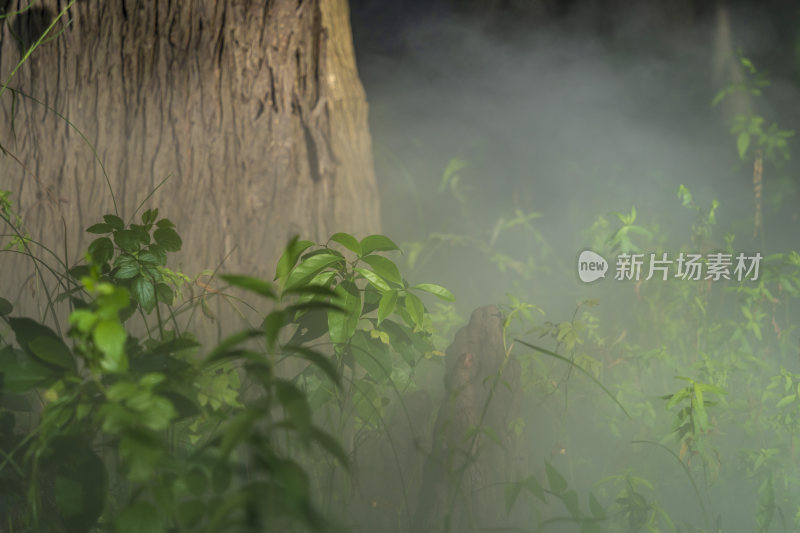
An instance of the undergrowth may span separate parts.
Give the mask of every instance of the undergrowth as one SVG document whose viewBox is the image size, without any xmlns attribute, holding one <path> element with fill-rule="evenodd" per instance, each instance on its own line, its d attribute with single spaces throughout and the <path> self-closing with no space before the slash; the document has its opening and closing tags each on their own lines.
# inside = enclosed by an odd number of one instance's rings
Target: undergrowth
<svg viewBox="0 0 800 533">
<path fill-rule="evenodd" d="M 721 283 L 680 281 L 615 284 L 616 293 L 595 290 L 592 298 L 580 298 L 568 319 L 549 316 L 528 286 L 564 283 L 535 211 L 509 210 L 487 231 L 460 232 L 445 228 L 404 245 L 407 255 L 397 259 L 398 246 L 386 236 L 336 233 L 324 244 L 292 239 L 279 260 L 272 282 L 238 273 L 215 276 L 227 286 L 195 298 L 185 292 L 197 280 L 169 267 L 169 255 L 185 247 L 175 224 L 153 207 L 127 223 L 113 212 L 85 230 L 96 235 L 80 264 L 72 265 L 30 237 L 7 192 L 0 190 L 0 216 L 7 227 L 3 254 L 24 254 L 45 296 L 40 317 L 19 317 L 8 298 L 0 301 L 0 531 L 343 531 L 361 528 L 358 456 L 369 438 L 388 444 L 390 467 L 374 475 L 400 481 L 391 506 L 373 499 L 367 506 L 384 513 L 390 531 L 408 531 L 415 501 L 413 472 L 404 468 L 402 438 L 391 425 L 398 415 L 410 426 L 431 426 L 440 398 L 412 411 L 413 394 L 434 392 L 441 379 L 445 349 L 461 321 L 451 291 L 435 283 L 411 283 L 403 272 L 434 261 L 443 250 L 466 250 L 512 291 L 503 310 L 504 361 L 519 362 L 519 385 L 510 391 L 525 408 L 504 428 L 472 427 L 464 439 L 495 438 L 495 430 L 513 436 L 513 474 L 502 483 L 503 500 L 494 517 L 510 531 L 652 532 L 795 531 L 800 527 L 800 480 L 796 437 L 800 424 L 800 371 L 796 319 L 800 302 L 800 256 L 796 250 L 766 255 L 759 280 Z M 741 116 L 731 127 L 740 161 L 753 164 L 757 214 L 751 227 L 764 244 L 760 194 L 763 164 L 777 168 L 788 157 L 789 132 L 759 116 Z M 608 258 L 620 253 L 665 252 L 668 237 L 653 217 L 632 211 L 599 217 L 584 237 L 592 249 Z M 195 310 L 206 310 L 208 298 L 224 298 L 255 302 L 262 319 L 212 346 L 200 345 Z M 694 222 L 680 251 L 734 253 L 742 237 L 716 234 L 718 202 L 703 206 L 682 186 L 677 198 Z M 444 172 L 440 192 L 451 194 L 466 219 L 468 195 L 459 174 L 466 163 L 455 158 Z M 765 88 L 763 77 L 742 57 L 755 83 L 723 89 L 714 103 L 737 91 Z M 511 386 L 497 374 L 480 378 L 492 390 Z M 20 65 L 44 39 L 47 32 L 25 53 Z"/>
</svg>

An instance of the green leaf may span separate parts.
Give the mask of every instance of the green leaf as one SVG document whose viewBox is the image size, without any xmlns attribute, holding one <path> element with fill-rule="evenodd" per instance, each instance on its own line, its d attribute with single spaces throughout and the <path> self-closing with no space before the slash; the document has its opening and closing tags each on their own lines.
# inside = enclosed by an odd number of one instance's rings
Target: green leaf
<svg viewBox="0 0 800 533">
<path fill-rule="evenodd" d="M 380 325 L 382 321 L 394 312 L 398 297 L 398 292 L 395 290 L 391 290 L 384 293 L 381 297 L 378 309 L 378 325 Z"/>
<path fill-rule="evenodd" d="M 149 372 L 141 377 L 139 380 L 139 384 L 144 387 L 151 389 L 166 380 L 166 376 L 159 372 Z"/>
<path fill-rule="evenodd" d="M 308 475 L 300 465 L 293 461 L 284 459 L 276 462 L 273 474 L 284 492 L 283 496 L 289 501 L 301 501 L 305 500 L 309 497 L 310 485 L 310 481 Z M 312 528 L 318 530 L 322 528 Z"/>
<path fill-rule="evenodd" d="M 209 354 L 206 361 L 208 363 L 212 363 L 218 360 L 229 357 L 234 357 L 242 351 L 234 348 L 238 345 L 252 338 L 262 336 L 265 332 L 260 329 L 247 329 L 235 333 L 227 337 L 216 346 Z"/>
<path fill-rule="evenodd" d="M 497 433 L 493 428 L 487 425 L 479 426 L 479 431 L 488 437 L 489 439 L 502 448 L 506 449 L 506 447 Z"/>
<path fill-rule="evenodd" d="M 239 445 L 242 441 L 246 440 L 251 431 L 253 425 L 259 416 L 258 412 L 253 409 L 247 409 L 236 416 L 223 428 L 222 435 L 222 439 L 219 452 L 222 458 L 227 458 L 233 449 Z M 215 477 L 216 471 L 212 471 L 212 486 L 216 489 Z"/>
<path fill-rule="evenodd" d="M 151 266 L 156 266 L 160 264 L 160 259 L 156 255 L 149 251 L 143 251 L 138 254 L 138 261 L 143 264 Z"/>
<path fill-rule="evenodd" d="M 142 276 L 152 282 L 160 282 L 164 279 L 162 275 L 158 268 L 153 265 L 149 264 L 142 264 Z"/>
<path fill-rule="evenodd" d="M 370 338 L 365 331 L 361 330 L 353 334 L 351 345 L 352 354 L 356 362 L 369 373 L 372 378 L 379 383 L 386 382 L 390 377 L 393 365 L 391 355 L 384 344 L 378 340 Z"/>
<path fill-rule="evenodd" d="M 142 220 L 143 224 L 148 225 L 154 223 L 158 215 L 158 209 L 157 208 L 151 209 L 145 211 L 142 215 Z"/>
<path fill-rule="evenodd" d="M 781 408 L 794 402 L 797 396 L 795 394 L 791 394 L 782 398 L 776 405 L 776 408 Z"/>
<path fill-rule="evenodd" d="M 136 424 L 136 415 L 117 402 L 104 402 L 98 411 L 98 416 L 102 421 L 101 427 L 104 432 L 117 435 L 127 428 Z"/>
<path fill-rule="evenodd" d="M 737 146 L 738 154 L 741 160 L 744 160 L 746 154 L 750 144 L 751 139 L 750 134 L 743 130 L 738 136 L 737 141 Z"/>
<path fill-rule="evenodd" d="M 99 319 L 96 313 L 93 312 L 88 309 L 77 309 L 71 313 L 69 317 L 69 323 L 77 328 L 81 333 L 88 333 Z"/>
<path fill-rule="evenodd" d="M 276 297 L 272 284 L 269 282 L 258 278 L 242 275 L 221 275 L 220 278 L 227 282 L 233 286 L 239 287 L 270 299 L 275 299 Z"/>
<path fill-rule="evenodd" d="M 61 339 L 47 336 L 43 336 L 36 338 L 29 343 L 30 350 L 41 360 L 61 368 L 69 370 L 74 368 L 75 363 L 71 352 Z"/>
<path fill-rule="evenodd" d="M 164 218 L 155 223 L 158 228 L 168 228 L 173 229 L 176 227 L 174 223 L 169 220 L 169 219 Z"/>
<path fill-rule="evenodd" d="M 114 229 L 114 227 L 108 224 L 100 223 L 96 223 L 98 224 L 91 225 L 86 231 L 90 233 L 99 234 L 104 234 L 111 233 Z"/>
<path fill-rule="evenodd" d="M 287 319 L 285 311 L 281 310 L 276 310 L 266 316 L 263 323 L 263 327 L 265 331 L 268 347 L 270 351 L 273 349 L 278 337 L 280 331 L 286 323 L 286 319 Z"/>
<path fill-rule="evenodd" d="M 545 460 L 546 473 L 549 485 L 551 491 L 557 495 L 563 495 L 568 486 L 566 480 L 549 461 Z"/>
<path fill-rule="evenodd" d="M 383 278 L 402 286 L 403 284 L 403 280 L 398 268 L 394 262 L 385 257 L 377 255 L 370 255 L 359 259 L 371 266 L 373 271 L 380 275 Z"/>
<path fill-rule="evenodd" d="M 140 242 L 137 233 L 133 230 L 120 230 L 113 233 L 115 243 L 123 250 L 131 253 L 139 250 Z"/>
<path fill-rule="evenodd" d="M 127 370 L 128 365 L 124 350 L 124 347 L 127 336 L 126 332 L 122 325 L 116 320 L 103 320 L 98 323 L 93 332 L 93 339 L 96 345 L 103 353 L 105 357 L 101 359 L 100 364 L 103 369 L 109 372 L 122 372 Z"/>
<path fill-rule="evenodd" d="M 118 269 L 114 275 L 114 279 L 130 279 L 139 274 L 140 268 L 138 261 L 131 254 L 123 253 L 116 258 L 113 265 Z"/>
<path fill-rule="evenodd" d="M 9 315 L 13 310 L 13 305 L 9 301 L 5 299 L 0 297 L 0 316 Z"/>
<path fill-rule="evenodd" d="M 450 291 L 443 287 L 439 285 L 428 283 L 422 283 L 415 286 L 411 288 L 424 291 L 433 294 L 443 300 L 448 301 L 455 301 L 455 297 Z"/>
<path fill-rule="evenodd" d="M 327 314 L 328 318 L 328 328 L 331 340 L 335 344 L 343 344 L 352 336 L 356 329 L 357 323 L 361 316 L 362 306 L 361 294 L 357 286 L 352 282 L 346 281 L 339 284 L 335 290 L 337 297 L 333 303 L 338 304 L 344 311 L 329 310 Z"/>
<path fill-rule="evenodd" d="M 521 483 L 510 483 L 505 486 L 504 490 L 504 494 L 505 508 L 507 515 L 511 511 L 521 491 L 522 487 Z"/>
<path fill-rule="evenodd" d="M 114 249 L 112 241 L 106 237 L 102 237 L 95 240 L 89 245 L 88 250 L 91 259 L 94 264 L 101 265 L 109 261 L 113 255 Z"/>
<path fill-rule="evenodd" d="M 174 229 L 169 227 L 158 227 L 153 234 L 155 241 L 167 251 L 176 252 L 180 250 L 182 246 L 182 240 Z"/>
<path fill-rule="evenodd" d="M 567 490 L 562 496 L 562 500 L 565 506 L 569 511 L 572 518 L 577 519 L 579 518 L 581 514 L 579 506 L 579 502 L 577 493 L 573 490 Z"/>
<path fill-rule="evenodd" d="M 345 233 L 336 233 L 330 237 L 330 240 L 336 242 L 340 244 L 357 255 L 361 255 L 361 246 L 356 238 L 349 234 Z"/>
<path fill-rule="evenodd" d="M 514 341 L 530 348 L 566 363 L 585 375 L 590 379 L 608 395 L 620 408 L 624 412 L 629 419 L 631 416 L 619 400 L 598 380 L 590 373 L 572 361 L 554 352 L 531 344 L 521 340 L 515 337 Z"/>
<path fill-rule="evenodd" d="M 139 232 L 134 229 L 126 229 L 114 232 L 114 242 L 122 249 L 127 252 L 133 253 L 138 251 L 142 244 Z"/>
<path fill-rule="evenodd" d="M 311 422 L 311 411 L 306 397 L 303 391 L 290 382 L 285 380 L 276 380 L 275 384 L 279 400 L 284 409 L 288 419 L 299 432 L 306 435 L 310 434 Z"/>
<path fill-rule="evenodd" d="M 154 431 L 160 431 L 166 429 L 169 425 L 170 421 L 177 416 L 177 412 L 171 402 L 164 397 L 157 395 L 150 394 L 140 396 L 143 400 L 141 405 L 131 403 L 130 407 L 140 411 L 140 419 L 144 426 Z"/>
<path fill-rule="evenodd" d="M 151 240 L 149 230 L 150 229 L 145 226 L 137 224 L 131 224 L 130 229 L 136 236 L 137 241 L 142 245 L 149 245 Z"/>
<path fill-rule="evenodd" d="M 695 411 L 694 416 L 694 420 L 697 424 L 698 428 L 702 431 L 708 431 L 709 425 L 708 416 L 702 401 L 698 401 L 695 399 L 692 400 L 692 405 Z"/>
<path fill-rule="evenodd" d="M 297 313 L 303 312 L 320 310 L 344 312 L 346 310 L 336 303 L 334 303 L 316 300 L 309 300 L 311 301 L 301 302 L 285 307 L 285 310 L 289 316 L 296 316 Z M 336 293 L 334 292 L 333 296 L 335 297 Z"/>
<path fill-rule="evenodd" d="M 174 300 L 174 293 L 171 287 L 164 283 L 158 283 L 155 288 L 156 296 L 157 300 L 167 305 L 172 305 Z"/>
<path fill-rule="evenodd" d="M 74 360 L 69 350 L 57 334 L 51 329 L 29 318 L 9 318 L 8 323 L 14 332 L 18 345 L 29 355 L 38 360 L 63 369 L 74 369 Z M 37 341 L 41 338 L 51 339 L 48 341 Z M 37 349 L 42 355 L 36 354 Z M 55 347 L 58 343 L 63 346 Z"/>
<path fill-rule="evenodd" d="M 349 463 L 348 456 L 339 443 L 337 439 L 316 427 L 312 427 L 311 438 L 337 459 L 343 467 L 348 468 Z"/>
<path fill-rule="evenodd" d="M 314 245 L 313 242 L 305 240 L 300 240 L 295 236 L 288 244 L 280 258 L 277 265 L 274 280 L 284 278 L 293 269 L 302 253 L 308 248 Z"/>
<path fill-rule="evenodd" d="M 200 345 L 197 341 L 189 337 L 177 337 L 165 341 L 151 348 L 149 352 L 150 356 L 164 356 L 181 352 L 185 352 L 189 355 L 194 353 L 193 349 L 199 347 Z"/>
<path fill-rule="evenodd" d="M 152 282 L 140 276 L 140 277 L 135 278 L 131 286 L 131 292 L 133 296 L 145 312 L 146 313 L 150 313 L 154 309 L 156 304 L 155 289 Z"/>
<path fill-rule="evenodd" d="M 103 216 L 103 221 L 110 226 L 115 230 L 120 230 L 124 229 L 124 221 L 119 217 L 115 215 L 108 214 Z"/>
<path fill-rule="evenodd" d="M 283 290 L 293 290 L 305 285 L 319 273 L 326 268 L 337 263 L 342 262 L 342 258 L 334 253 L 324 252 L 307 258 L 295 267 L 289 274 Z"/>
<path fill-rule="evenodd" d="M 167 257 L 167 251 L 161 246 L 157 244 L 152 244 L 147 247 L 150 253 L 157 258 L 158 264 L 162 266 L 166 265 Z"/>
<path fill-rule="evenodd" d="M 360 243 L 361 249 L 361 255 L 365 256 L 375 251 L 388 251 L 399 250 L 399 248 L 392 240 L 385 236 L 381 235 L 373 235 L 363 238 Z"/>
<path fill-rule="evenodd" d="M 320 337 L 328 332 L 328 318 L 327 311 L 322 309 L 317 309 L 304 312 L 299 317 L 295 317 L 292 323 L 298 325 L 289 343 L 294 344 L 304 344 Z"/>
<path fill-rule="evenodd" d="M 46 386 L 46 382 L 55 377 L 54 370 L 21 353 L 8 346 L 0 349 L 0 389 L 4 393 L 14 394 L 27 392 L 41 386 Z"/>
<path fill-rule="evenodd" d="M 331 359 L 312 349 L 299 345 L 286 345 L 282 348 L 288 353 L 292 353 L 302 359 L 305 359 L 325 373 L 335 384 L 340 385 L 340 377 L 337 368 Z"/>
<path fill-rule="evenodd" d="M 541 501 L 546 503 L 546 496 L 544 490 L 541 486 L 538 480 L 535 476 L 530 476 L 522 482 L 523 488 Z"/>
<path fill-rule="evenodd" d="M 407 293 L 405 297 L 405 307 L 416 326 L 422 327 L 424 319 L 424 306 L 421 300 L 415 295 L 411 293 Z"/>
<path fill-rule="evenodd" d="M 96 299 L 97 309 L 95 313 L 99 318 L 110 319 L 116 319 L 120 316 L 119 312 L 123 315 L 127 312 L 132 313 L 131 308 L 135 308 L 136 303 L 131 301 L 128 290 L 122 287 L 117 287 L 110 284 L 101 284 L 100 286 L 104 293 L 100 294 Z"/>
<path fill-rule="evenodd" d="M 674 394 L 664 398 L 669 400 L 666 406 L 667 410 L 670 410 L 684 400 L 691 396 L 691 392 L 689 388 L 684 388 Z"/>
<path fill-rule="evenodd" d="M 282 292 L 285 294 L 297 294 L 301 296 L 301 301 L 304 299 L 309 299 L 315 296 L 335 296 L 335 291 L 328 286 L 335 276 L 335 272 L 322 272 L 311 280 L 308 285 L 301 286 L 295 289 L 285 290 Z"/>
<path fill-rule="evenodd" d="M 103 510 L 106 500 L 108 481 L 107 473 L 104 463 L 84 441 L 77 437 L 57 436 L 51 443 L 51 449 L 56 449 L 54 456 L 49 459 L 57 464 L 54 491 L 56 505 L 67 532 L 83 532 L 92 530 Z"/>
<path fill-rule="evenodd" d="M 442 180 L 439 187 L 439 192 L 444 192 L 448 186 L 455 192 L 460 179 L 460 171 L 468 167 L 470 163 L 466 160 L 458 157 L 449 160 L 447 167 L 443 173 Z"/>
<path fill-rule="evenodd" d="M 379 275 L 372 271 L 357 267 L 353 269 L 366 279 L 368 280 L 371 285 L 372 285 L 382 293 L 391 290 L 391 288 Z"/>
<path fill-rule="evenodd" d="M 605 510 L 599 502 L 591 492 L 589 495 L 589 508 L 591 513 L 593 517 L 600 519 L 605 518 Z"/>
<path fill-rule="evenodd" d="M 701 391 L 712 392 L 719 395 L 727 395 L 728 391 L 725 389 L 711 384 L 705 383 L 696 383 L 695 388 Z"/>
</svg>

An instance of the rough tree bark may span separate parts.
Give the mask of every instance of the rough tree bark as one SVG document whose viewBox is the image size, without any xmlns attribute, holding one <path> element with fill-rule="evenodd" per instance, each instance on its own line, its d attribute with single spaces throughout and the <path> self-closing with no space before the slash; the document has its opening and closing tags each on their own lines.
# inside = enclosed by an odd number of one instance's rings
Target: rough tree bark
<svg viewBox="0 0 800 533">
<path fill-rule="evenodd" d="M 514 436 L 508 432 L 508 423 L 519 415 L 519 405 L 513 391 L 517 390 L 520 374 L 518 362 L 513 357 L 504 364 L 506 356 L 503 339 L 503 315 L 497 307 L 490 305 L 475 309 L 467 325 L 460 329 L 446 352 L 445 388 L 446 398 L 438 413 L 433 431 L 431 451 L 423 466 L 419 498 L 411 530 L 417 532 L 467 532 L 504 527 L 506 518 L 501 513 L 503 484 L 514 480 Z M 487 439 L 481 428 L 491 428 L 490 432 L 499 442 Z M 505 385 L 494 382 L 499 373 Z"/>
<path fill-rule="evenodd" d="M 503 494 L 508 482 L 517 479 L 519 468 L 517 438 L 509 428 L 509 422 L 520 416 L 518 387 L 520 376 L 519 362 L 513 356 L 506 361 L 503 337 L 503 314 L 496 306 L 488 305 L 474 310 L 467 325 L 461 328 L 446 351 L 444 379 L 444 397 L 440 403 L 433 399 L 432 391 L 418 390 L 406 393 L 388 414 L 381 429 L 365 435 L 355 448 L 352 469 L 356 493 L 349 512 L 356 532 L 407 531 L 415 533 L 466 533 L 491 529 L 522 530 L 529 522 L 515 522 L 505 512 Z M 502 372 L 502 381 L 492 390 L 497 372 Z M 485 438 L 490 433 L 497 441 Z M 475 434 L 477 426 L 484 429 Z"/>
<path fill-rule="evenodd" d="M 271 277 L 277 257 L 292 234 L 323 241 L 334 231 L 347 231 L 362 235 L 379 231 L 379 205 L 371 157 L 365 95 L 356 70 L 347 0 L 188 0 L 182 3 L 160 0 L 82 0 L 70 9 L 64 34 L 40 47 L 10 84 L 69 118 L 96 148 L 117 199 L 119 214 L 127 221 L 140 201 L 165 177 L 172 176 L 148 204 L 177 223 L 185 244 L 178 261 L 188 275 L 216 266 L 230 253 L 222 269 Z M 18 98 L 13 104 L 9 92 L 0 101 L 0 142 L 15 157 L 0 157 L 0 188 L 12 190 L 32 235 L 63 254 L 62 217 L 66 223 L 70 262 L 77 260 L 91 238 L 79 231 L 115 209 L 101 169 L 81 137 L 65 121 L 30 99 Z M 46 0 L 8 20 L 0 32 L 0 73 L 4 80 L 24 52 L 66 4 L 65 0 Z M 16 297 L 20 281 L 5 273 L 3 294 Z M 0 0 L 6 13 L 25 8 L 29 0 Z"/>
</svg>

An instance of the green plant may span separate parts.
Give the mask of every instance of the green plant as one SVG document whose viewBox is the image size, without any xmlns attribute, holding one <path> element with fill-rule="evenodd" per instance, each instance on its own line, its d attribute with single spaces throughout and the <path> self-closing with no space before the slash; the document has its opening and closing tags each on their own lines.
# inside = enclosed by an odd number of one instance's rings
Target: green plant
<svg viewBox="0 0 800 533">
<path fill-rule="evenodd" d="M 736 138 L 737 151 L 740 159 L 744 161 L 750 148 L 754 146 L 763 151 L 767 159 L 776 164 L 780 163 L 780 159 L 789 160 L 790 154 L 788 143 L 788 139 L 794 136 L 795 131 L 780 129 L 777 123 L 773 122 L 768 128 L 764 129 L 765 120 L 763 116 L 752 114 L 738 114 L 733 117 L 733 122 L 730 131 Z M 764 72 L 757 70 L 752 61 L 739 53 L 738 61 L 746 73 L 747 78 L 738 83 L 731 83 L 717 93 L 712 100 L 712 106 L 716 106 L 729 97 L 737 93 L 743 93 L 757 97 L 762 95 L 762 90 L 771 84 Z"/>
<path fill-rule="evenodd" d="M 589 514 L 581 510 L 578 493 L 574 490 L 569 488 L 568 482 L 555 466 L 548 461 L 545 461 L 545 470 L 548 488 L 543 488 L 535 476 L 530 476 L 520 481 L 509 483 L 505 486 L 504 493 L 506 512 L 510 513 L 523 491 L 538 499 L 542 503 L 546 503 L 549 496 L 559 501 L 568 512 L 568 516 L 562 516 L 540 519 L 535 531 L 542 531 L 553 525 L 560 523 L 573 523 L 580 526 L 581 533 L 592 533 L 604 531 L 603 526 L 609 518 L 604 508 L 590 491 L 588 498 Z"/>
<path fill-rule="evenodd" d="M 669 516 L 659 504 L 654 495 L 656 487 L 648 480 L 628 472 L 623 475 L 610 476 L 597 482 L 597 486 L 605 490 L 607 485 L 616 487 L 617 491 L 614 497 L 615 508 L 609 512 L 617 522 L 629 532 L 647 531 L 654 533 L 665 531 L 676 531 L 675 526 Z"/>
<path fill-rule="evenodd" d="M 346 465 L 347 457 L 332 437 L 313 424 L 306 394 L 298 385 L 275 374 L 272 350 L 244 349 L 243 342 L 260 339 L 271 349 L 282 326 L 238 332 L 202 357 L 198 357 L 198 344 L 188 335 L 166 329 L 166 319 L 159 318 L 159 337 L 140 340 L 126 331 L 125 322 L 137 308 L 147 315 L 161 302 L 168 310 L 173 298 L 160 269 L 165 268 L 167 251 L 175 251 L 182 245 L 173 225 L 153 211 L 145 211 L 141 225 L 126 226 L 111 214 L 89 230 L 113 235 L 96 239 L 90 246 L 88 265 L 69 270 L 72 277 L 80 277 L 80 286 L 65 292 L 76 308 L 70 315 L 70 341 L 36 320 L 11 317 L 11 303 L 1 299 L 2 317 L 17 341 L 13 344 L 4 338 L 0 353 L 2 444 L 0 499 L 10 510 L 8 527 L 72 531 L 115 528 L 118 532 L 167 529 L 219 531 L 243 527 L 261 530 L 296 523 L 318 530 L 330 529 L 313 502 L 307 472 L 292 457 L 291 441 L 303 448 L 319 445 Z M 336 369 L 322 354 L 299 346 L 285 348 L 287 354 L 321 367 L 334 384 L 340 381 Z M 276 299 L 269 283 L 242 276 L 225 276 L 226 282 L 272 300 Z M 249 401 L 242 401 L 229 385 L 232 367 L 244 370 L 254 386 Z M 335 307 L 310 301 L 282 306 L 282 313 Z M 296 286 L 293 292 L 302 297 L 334 294 L 318 287 Z M 198 435 L 198 423 L 205 429 Z"/>
</svg>

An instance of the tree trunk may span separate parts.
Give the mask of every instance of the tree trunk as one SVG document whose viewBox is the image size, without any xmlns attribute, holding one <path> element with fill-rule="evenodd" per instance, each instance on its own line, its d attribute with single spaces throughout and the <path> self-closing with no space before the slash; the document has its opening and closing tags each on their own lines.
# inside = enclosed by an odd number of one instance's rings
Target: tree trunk
<svg viewBox="0 0 800 533">
<path fill-rule="evenodd" d="M 137 207 L 163 178 L 170 177 L 144 207 L 160 207 L 160 215 L 175 221 L 185 244 L 178 260 L 171 263 L 191 276 L 222 264 L 221 270 L 271 277 L 277 258 L 291 235 L 323 241 L 335 230 L 363 235 L 379 231 L 379 208 L 367 123 L 367 103 L 356 69 L 346 0 L 247 0 L 170 2 L 162 0 L 85 0 L 77 2 L 51 33 L 64 29 L 63 34 L 39 47 L 9 84 L 67 117 L 97 151 L 115 196 L 119 215 L 128 222 Z M 102 168 L 76 130 L 41 104 L 6 92 L 0 103 L 0 144 L 14 156 L 0 156 L 0 189 L 10 189 L 31 234 L 64 256 L 64 220 L 70 264 L 79 259 L 92 237 L 80 231 L 116 209 Z M 64 0 L 48 0 L 8 20 L 0 32 L 0 73 L 4 81 L 24 52 L 67 4 Z M 15 298 L 22 278 L 11 281 L 4 271 L 2 294 Z M 5 0 L 6 13 L 25 8 L 29 0 Z"/>
<path fill-rule="evenodd" d="M 523 530 L 509 522 L 508 513 L 503 513 L 503 490 L 507 483 L 514 481 L 518 473 L 513 434 L 508 430 L 510 422 L 519 416 L 520 406 L 514 392 L 518 387 L 521 372 L 517 359 L 506 359 L 503 325 L 505 318 L 497 306 L 489 305 L 474 310 L 467 325 L 461 328 L 446 351 L 445 368 L 445 385 L 446 397 L 438 412 L 433 430 L 431 451 L 422 468 L 422 479 L 411 530 L 418 533 L 441 532 L 445 533 L 484 531 L 488 528 Z M 493 439 L 488 439 L 483 435 L 492 435 Z"/>
</svg>

